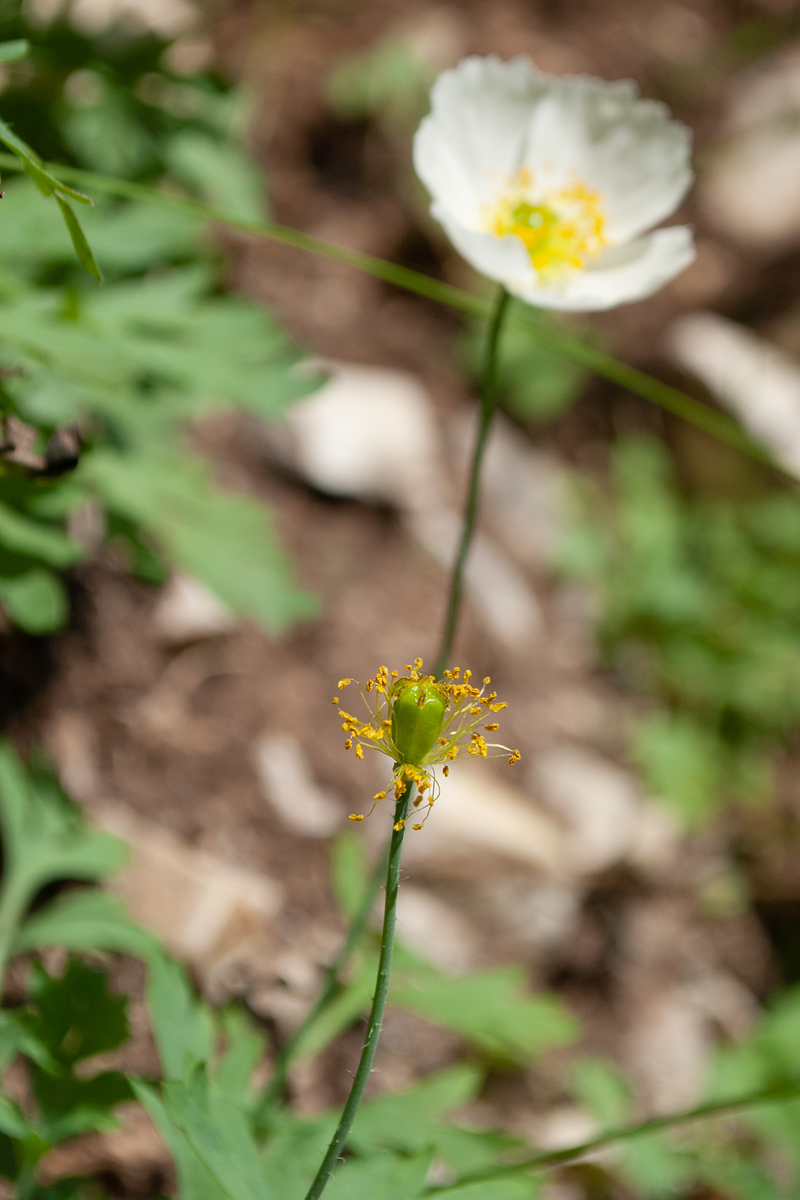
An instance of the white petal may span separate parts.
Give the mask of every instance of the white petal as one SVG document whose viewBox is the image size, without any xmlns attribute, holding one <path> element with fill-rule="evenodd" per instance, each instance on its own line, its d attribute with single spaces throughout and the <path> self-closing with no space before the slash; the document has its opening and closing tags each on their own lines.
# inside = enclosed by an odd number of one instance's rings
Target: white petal
<svg viewBox="0 0 800 1200">
<path fill-rule="evenodd" d="M 480 273 L 505 284 L 509 290 L 516 291 L 529 285 L 534 277 L 529 255 L 522 241 L 513 234 L 500 237 L 492 233 L 486 233 L 467 228 L 452 220 L 449 215 L 434 204 L 431 210 L 433 215 L 442 225 L 452 243 L 462 256 Z"/>
<path fill-rule="evenodd" d="M 694 261 L 695 251 L 691 229 L 683 225 L 659 230 L 625 246 L 610 249 L 601 254 L 591 268 L 573 271 L 562 280 L 545 287 L 540 284 L 516 288 L 509 284 L 509 289 L 532 305 L 568 311 L 599 311 L 638 300 L 653 294 Z"/>
<path fill-rule="evenodd" d="M 677 207 L 692 182 L 690 130 L 669 118 L 669 110 L 661 103 L 640 98 L 634 83 L 627 81 L 612 84 L 582 75 L 555 80 L 533 113 L 524 162 L 531 167 L 535 178 L 553 187 L 575 178 L 601 193 L 603 209 L 607 218 L 606 235 L 612 244 L 630 240 L 668 216 Z"/>
<path fill-rule="evenodd" d="M 486 58 L 471 57 L 439 76 L 432 90 L 432 112 L 421 124 L 414 139 L 414 164 L 417 173 L 440 206 L 462 224 L 478 228 L 481 206 L 494 196 L 499 186 L 521 166 L 523 148 L 533 109 L 551 85 L 551 79 L 539 74 L 528 58 L 520 57 L 506 63 L 490 55 Z"/>
</svg>

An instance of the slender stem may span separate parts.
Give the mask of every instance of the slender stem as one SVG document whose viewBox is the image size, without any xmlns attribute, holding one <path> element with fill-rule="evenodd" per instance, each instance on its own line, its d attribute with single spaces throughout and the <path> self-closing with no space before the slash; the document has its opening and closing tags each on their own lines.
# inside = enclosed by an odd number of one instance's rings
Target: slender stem
<svg viewBox="0 0 800 1200">
<path fill-rule="evenodd" d="M 389 847 L 389 842 L 367 881 L 359 907 L 355 913 L 349 926 L 346 937 L 336 957 L 326 970 L 322 991 L 311 1009 L 295 1032 L 287 1039 L 277 1055 L 271 1078 L 258 1108 L 255 1119 L 257 1126 L 263 1131 L 268 1124 L 270 1113 L 283 1098 L 288 1078 L 288 1071 L 308 1031 L 343 988 L 340 974 L 365 932 L 376 897 L 387 870 Z"/>
<path fill-rule="evenodd" d="M 343 264 L 451 308 L 475 316 L 487 316 L 489 309 L 485 299 L 412 270 L 373 256 L 350 250 L 275 222 L 244 217 L 188 197 L 144 185 L 58 164 L 45 164 L 48 169 L 65 180 L 111 195 L 165 207 L 285 244 Z M 794 484 L 797 478 L 774 461 L 771 452 L 744 432 L 736 421 L 693 397 L 607 354 L 583 340 L 528 319 L 528 329 L 534 340 L 671 413 L 768 466 Z M 0 153 L 0 168 L 20 173 L 24 169 L 16 155 Z"/>
<path fill-rule="evenodd" d="M 470 479 L 463 519 L 460 543 L 452 574 L 448 604 L 435 673 L 437 678 L 441 678 L 451 653 L 462 599 L 466 564 L 473 535 L 479 497 L 481 470 L 490 426 L 496 405 L 500 338 L 510 299 L 509 293 L 501 287 L 488 332 L 481 385 L 481 408 L 472 462 Z"/>
<path fill-rule="evenodd" d="M 401 858 L 405 821 L 411 796 L 412 786 L 410 782 L 396 803 L 388 859 L 384 916 L 376 985 L 363 1049 L 350 1092 L 337 1127 L 319 1170 L 306 1196 L 306 1200 L 318 1200 L 325 1188 L 344 1147 L 363 1097 L 370 1076 L 380 1034 L 389 989 L 395 934 Z"/>
<path fill-rule="evenodd" d="M 432 1186 L 426 1189 L 424 1195 L 437 1196 L 472 1184 L 497 1180 L 534 1170 L 543 1170 L 571 1163 L 615 1143 L 676 1127 L 682 1124 L 723 1115 L 760 1104 L 786 1102 L 800 1097 L 800 1082 L 765 1089 L 728 1100 L 711 1102 L 693 1109 L 652 1118 L 638 1124 L 611 1130 L 583 1143 L 558 1150 L 548 1151 L 514 1163 L 490 1168 L 466 1175 L 446 1185 Z"/>
</svg>

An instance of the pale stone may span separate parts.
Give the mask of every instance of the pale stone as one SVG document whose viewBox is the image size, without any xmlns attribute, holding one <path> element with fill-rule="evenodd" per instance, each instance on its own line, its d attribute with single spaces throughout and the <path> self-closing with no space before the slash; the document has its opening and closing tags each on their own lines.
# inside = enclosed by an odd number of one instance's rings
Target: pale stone
<svg viewBox="0 0 800 1200">
<path fill-rule="evenodd" d="M 235 619 L 223 603 L 203 584 L 191 577 L 177 572 L 171 578 L 159 597 L 152 615 L 155 632 L 162 641 L 172 644 L 179 644 L 224 634 L 234 627 Z"/>
<path fill-rule="evenodd" d="M 283 901 L 281 885 L 264 875 L 186 844 L 162 827 L 133 815 L 120 804 L 106 804 L 94 810 L 93 817 L 101 826 L 125 840 L 133 852 L 128 866 L 107 885 L 124 897 L 133 919 L 157 933 L 171 953 L 195 966 L 207 982 L 218 980 L 221 968 L 259 955 L 274 939 L 274 921 Z"/>
<path fill-rule="evenodd" d="M 719 401 L 738 418 L 747 430 L 772 450 L 780 463 L 794 474 L 800 475 L 800 365 L 774 346 L 742 326 L 709 312 L 698 312 L 681 317 L 672 326 L 668 335 L 668 348 L 675 362 L 697 376 L 714 394 Z"/>
<path fill-rule="evenodd" d="M 523 650 L 535 641 L 542 627 L 541 609 L 534 592 L 519 570 L 500 548 L 483 535 L 477 534 L 473 539 L 465 572 L 465 580 L 468 593 L 486 627 L 499 643 L 510 649 Z M 461 518 L 452 510 L 440 506 L 410 513 L 408 523 L 413 536 L 443 567 L 450 569 L 456 555 L 461 529 Z"/>
<path fill-rule="evenodd" d="M 567 849 L 574 869 L 581 873 L 601 871 L 622 860 L 633 843 L 638 815 L 639 794 L 636 782 L 632 775 L 595 753 L 576 744 L 563 743 L 554 747 L 538 757 L 534 765 L 534 777 L 546 802 L 565 822 L 569 831 Z"/>
<path fill-rule="evenodd" d="M 391 503 L 405 509 L 438 500 L 439 438 L 428 393 L 416 376 L 404 371 L 335 362 L 322 362 L 331 377 L 317 392 L 288 411 L 286 425 L 294 443 L 294 457 L 297 468 L 312 485 L 329 494 Z"/>
<path fill-rule="evenodd" d="M 444 863 L 449 857 L 494 855 L 532 867 L 549 874 L 559 874 L 563 869 L 566 853 L 564 833 L 555 820 L 509 783 L 501 780 L 483 763 L 458 762 L 446 780 L 442 779 L 442 793 L 422 831 L 410 831 L 406 841 L 404 853 L 408 863 Z"/>
<path fill-rule="evenodd" d="M 452 907 L 424 888 L 404 884 L 399 893 L 397 935 L 410 949 L 441 969 L 450 972 L 463 972 L 472 965 L 474 956 L 474 939 L 468 922 Z"/>
<path fill-rule="evenodd" d="M 626 1057 L 631 1074 L 650 1112 L 667 1113 L 691 1107 L 699 1100 L 704 1082 L 711 1045 L 707 1019 L 688 990 L 679 986 L 661 988 L 650 997 L 631 1007 Z"/>
<path fill-rule="evenodd" d="M 273 733 L 264 735 L 256 745 L 254 755 L 256 769 L 262 792 L 286 828 L 297 834 L 312 837 L 329 837 L 339 829 L 346 814 L 333 793 L 321 787 L 316 781 L 302 746 L 296 737 L 288 734 Z"/>
<path fill-rule="evenodd" d="M 742 73 L 732 84 L 727 112 L 723 119 L 723 140 L 709 160 L 700 182 L 699 197 L 707 216 L 723 232 L 744 245 L 771 250 L 794 244 L 800 239 L 800 130 L 797 123 L 800 112 L 800 45 L 795 44 Z"/>
</svg>

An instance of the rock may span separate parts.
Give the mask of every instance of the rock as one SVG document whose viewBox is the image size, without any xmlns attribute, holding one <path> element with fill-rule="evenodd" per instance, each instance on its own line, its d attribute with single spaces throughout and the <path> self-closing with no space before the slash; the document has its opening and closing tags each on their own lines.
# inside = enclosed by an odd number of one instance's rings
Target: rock
<svg viewBox="0 0 800 1200">
<path fill-rule="evenodd" d="M 166 39 L 171 39 L 196 24 L 197 13 L 193 5 L 186 0 L 74 0 L 69 6 L 65 0 L 31 0 L 30 6 L 36 17 L 43 21 L 50 21 L 69 7 L 69 21 L 83 32 L 92 35 L 102 32 L 116 23 L 139 33 L 151 32 Z"/>
<path fill-rule="evenodd" d="M 285 425 L 291 440 L 289 444 L 269 434 L 272 447 L 313 486 L 327 494 L 388 503 L 406 509 L 439 502 L 440 455 L 438 433 L 429 396 L 420 381 L 412 374 L 397 370 L 325 361 L 321 365 L 330 372 L 330 380 L 308 399 L 290 408 Z"/>
<path fill-rule="evenodd" d="M 795 475 L 800 475 L 800 366 L 779 350 L 750 331 L 724 318 L 708 312 L 699 312 L 683 316 L 673 324 L 668 335 L 668 348 L 675 362 L 698 377 L 741 422 L 747 430 L 772 450 L 780 463 Z"/>
<path fill-rule="evenodd" d="M 625 857 L 634 842 L 639 806 L 638 786 L 633 776 L 593 752 L 574 744 L 562 743 L 540 755 L 534 765 L 534 777 L 546 802 L 565 822 L 569 831 L 566 847 L 572 869 L 580 874 L 604 870 Z"/>
<path fill-rule="evenodd" d="M 436 423 L 429 395 L 415 375 L 400 371 L 331 362 L 322 364 L 331 371 L 331 380 L 310 398 L 291 408 L 284 427 L 261 427 L 270 453 L 324 493 L 392 504 L 403 513 L 411 535 L 447 570 L 453 565 L 462 519 L 447 503 L 447 484 Z M 516 649 L 531 643 L 541 626 L 540 610 L 532 589 L 505 552 L 484 536 L 478 534 L 473 543 L 467 568 L 467 588 L 490 633 L 503 645 Z"/>
<path fill-rule="evenodd" d="M 108 886 L 123 896 L 134 919 L 155 932 L 172 954 L 189 962 L 200 973 L 207 991 L 217 1000 L 225 993 L 224 975 L 262 955 L 274 938 L 274 921 L 282 902 L 282 888 L 268 877 L 188 845 L 166 830 L 131 814 L 124 806 L 107 804 L 92 813 L 99 824 L 125 840 L 132 849 L 131 862 Z"/>
<path fill-rule="evenodd" d="M 176 572 L 162 592 L 153 611 L 152 618 L 155 631 L 161 642 L 178 645 L 228 633 L 235 625 L 234 617 L 221 601 L 204 585 L 192 578 Z"/>
<path fill-rule="evenodd" d="M 659 989 L 629 1008 L 629 1027 L 626 1039 L 626 1059 L 633 1080 L 646 1105 L 648 1113 L 667 1113 L 691 1107 L 699 1100 L 706 1071 L 711 1042 L 707 1019 L 689 990 L 679 985 L 662 985 Z"/>
<path fill-rule="evenodd" d="M 410 949 L 444 971 L 462 972 L 470 968 L 474 960 L 475 943 L 469 924 L 455 909 L 424 888 L 405 884 L 399 891 L 397 936 Z"/>
<path fill-rule="evenodd" d="M 554 456 L 531 447 L 522 434 L 499 413 L 494 417 L 485 456 L 482 477 L 482 506 L 501 540 L 525 564 L 542 569 L 548 566 L 564 526 L 565 506 L 568 488 L 567 472 Z M 474 421 L 463 422 L 458 438 L 464 447 L 464 459 L 471 452 L 474 435 Z"/>
<path fill-rule="evenodd" d="M 557 949 L 565 944 L 577 928 L 581 910 L 582 892 L 573 882 L 560 879 L 533 880 L 510 876 L 487 880 L 477 884 L 481 901 L 491 910 L 491 914 L 511 933 L 520 944 L 536 952 Z"/>
<path fill-rule="evenodd" d="M 499 643 L 510 649 L 522 650 L 530 646 L 539 633 L 542 623 L 541 611 L 534 592 L 518 569 L 501 549 L 480 533 L 473 538 L 465 574 L 467 591 L 486 627 Z M 413 536 L 443 567 L 450 569 L 456 554 L 461 527 L 461 518 L 453 511 L 442 506 L 415 511 L 409 515 L 408 523 Z"/>
<path fill-rule="evenodd" d="M 422 831 L 410 831 L 405 843 L 404 855 L 409 864 L 445 866 L 450 861 L 472 863 L 476 856 L 484 861 L 488 855 L 523 863 L 547 874 L 560 874 L 565 860 L 565 841 L 563 832 L 556 822 L 513 786 L 492 774 L 485 764 L 459 763 L 455 765 L 449 778 L 442 781 L 442 793 Z"/>
<path fill-rule="evenodd" d="M 306 756 L 299 741 L 291 735 L 275 733 L 264 735 L 255 746 L 255 764 L 262 792 L 285 826 L 293 832 L 307 837 L 329 837 L 338 830 L 347 816 L 334 794 L 319 786 L 315 780 Z"/>
<path fill-rule="evenodd" d="M 81 712 L 74 709 L 60 709 L 55 715 L 47 731 L 47 744 L 64 791 L 78 801 L 88 801 L 97 793 L 101 780 L 99 753 L 95 729 L 91 720 Z"/>
<path fill-rule="evenodd" d="M 710 221 L 722 232 L 744 245 L 772 251 L 799 242 L 800 232 L 800 46 L 793 45 L 740 76 L 733 86 L 723 133 L 725 137 L 704 172 L 699 189 L 700 203 Z"/>
</svg>

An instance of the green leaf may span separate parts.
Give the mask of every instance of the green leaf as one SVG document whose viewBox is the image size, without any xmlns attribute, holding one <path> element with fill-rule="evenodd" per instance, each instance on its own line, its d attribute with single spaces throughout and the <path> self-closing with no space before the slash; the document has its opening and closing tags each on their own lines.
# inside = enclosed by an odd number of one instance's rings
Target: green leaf
<svg viewBox="0 0 800 1200">
<path fill-rule="evenodd" d="M 432 1155 L 428 1153 L 411 1158 L 404 1158 L 389 1154 L 378 1154 L 365 1161 L 350 1160 L 335 1171 L 325 1190 L 326 1200 L 413 1200 L 422 1194 Z"/>
<path fill-rule="evenodd" d="M 56 567 L 66 567 L 77 561 L 83 554 L 81 547 L 60 530 L 51 525 L 32 519 L 0 501 L 0 539 L 4 545 L 17 552 L 39 558 Z"/>
<path fill-rule="evenodd" d="M 95 953 L 99 951 L 117 952 L 146 958 L 159 946 L 155 937 L 132 922 L 120 898 L 96 889 L 81 889 L 67 892 L 30 916 L 19 931 L 13 943 L 14 954 L 54 946 L 60 946 L 74 952 Z"/>
<path fill-rule="evenodd" d="M 362 1156 L 381 1148 L 390 1148 L 416 1152 L 434 1144 L 435 1133 L 432 1126 L 453 1110 L 464 1106 L 474 1099 L 483 1082 L 483 1072 L 474 1066 L 463 1063 L 423 1078 L 421 1082 L 404 1091 L 384 1094 L 362 1104 L 347 1142 L 349 1146 Z"/>
<path fill-rule="evenodd" d="M 57 190 L 67 196 L 84 204 L 91 205 L 90 198 L 61 182 L 44 167 L 40 158 L 31 148 L 16 135 L 4 121 L 0 120 L 0 141 L 17 154 L 26 172 L 44 196 L 53 195 Z"/>
<path fill-rule="evenodd" d="M 0 824 L 2 828 L 5 863 L 4 887 L 14 898 L 14 908 L 21 918 L 37 892 L 48 883 L 55 880 L 97 880 L 113 874 L 123 866 L 128 856 L 128 849 L 122 841 L 108 834 L 87 829 L 79 812 L 66 798 L 51 775 L 40 768 L 25 772 L 9 742 L 0 742 Z"/>
<path fill-rule="evenodd" d="M 277 1200 L 303 1200 L 310 1181 L 314 1177 L 332 1136 L 338 1119 L 338 1113 L 313 1120 L 303 1120 L 286 1110 L 278 1111 L 272 1121 L 270 1138 L 263 1155 L 263 1171 Z"/>
<path fill-rule="evenodd" d="M 632 1120 L 632 1101 L 629 1086 L 616 1068 L 605 1060 L 585 1057 L 577 1060 L 572 1067 L 572 1084 L 576 1096 L 598 1122 L 601 1130 L 622 1126 Z"/>
<path fill-rule="evenodd" d="M 190 1077 L 188 1083 L 177 1081 L 168 1082 L 163 1089 L 164 1107 L 172 1123 L 179 1128 L 196 1154 L 232 1200 L 263 1200 L 271 1194 L 266 1185 L 262 1166 L 243 1111 L 211 1086 L 203 1068 L 199 1066 Z"/>
<path fill-rule="evenodd" d="M 264 214 L 264 183 L 262 173 L 237 145 L 229 140 L 223 141 L 197 130 L 186 130 L 170 138 L 165 147 L 165 156 L 172 173 L 210 204 L 245 218 L 257 220 Z"/>
<path fill-rule="evenodd" d="M 256 501 L 214 489 L 207 465 L 186 456 L 156 454 L 129 456 L 106 450 L 96 452 L 85 466 L 84 477 L 92 481 L 108 505 L 149 530 L 183 569 L 204 583 L 235 612 L 256 617 L 270 630 L 278 633 L 298 618 L 313 616 L 318 607 L 313 597 L 294 586 L 288 561 L 278 544 L 268 513 Z"/>
<path fill-rule="evenodd" d="M 25 1138 L 30 1131 L 30 1126 L 18 1104 L 4 1092 L 0 1091 L 0 1131 L 9 1137 L 19 1140 Z"/>
<path fill-rule="evenodd" d="M 68 231 L 77 257 L 82 266 L 100 283 L 103 279 L 101 274 L 80 224 L 68 200 L 57 191 L 55 196 Z"/>
<path fill-rule="evenodd" d="M 449 1189 L 445 1194 L 448 1200 L 532 1200 L 540 1194 L 539 1181 L 521 1177 L 474 1183 Z"/>
<path fill-rule="evenodd" d="M 61 977 L 52 977 L 39 964 L 34 964 L 30 986 L 33 1008 L 30 1027 L 56 1061 L 69 1068 L 82 1059 L 116 1048 L 128 1039 L 127 997 L 110 993 L 106 973 L 73 958 Z"/>
<path fill-rule="evenodd" d="M 526 974 L 523 968 L 511 967 L 479 971 L 457 976 L 445 976 L 413 956 L 401 946 L 396 952 L 396 965 L 390 993 L 390 1003 L 414 1011 L 434 1023 L 458 1033 L 489 1053 L 507 1061 L 525 1063 L 545 1049 L 568 1044 L 578 1036 L 578 1025 L 555 997 L 525 995 Z"/>
<path fill-rule="evenodd" d="M 132 1079 L 131 1083 L 135 1096 L 147 1111 L 170 1150 L 176 1169 L 179 1187 L 178 1193 L 182 1200 L 230 1200 L 229 1195 L 204 1164 L 192 1148 L 182 1131 L 172 1122 L 157 1090 L 140 1080 Z"/>
<path fill-rule="evenodd" d="M 17 61 L 25 57 L 29 53 L 30 47 L 30 42 L 26 39 L 19 39 L 2 42 L 0 42 L 0 62 L 8 62 Z"/>
<path fill-rule="evenodd" d="M 50 633 L 62 627 L 68 616 L 68 601 L 66 591 L 58 578 L 50 570 L 35 568 L 12 575 L 0 575 L 0 603 L 14 622 L 28 633 L 39 635 Z"/>
<path fill-rule="evenodd" d="M 147 1002 L 154 1035 L 164 1075 L 167 1080 L 185 1080 L 190 1077 L 197 1065 L 209 1061 L 214 1045 L 214 1030 L 211 1015 L 206 1005 L 195 997 L 184 968 L 166 955 L 156 953 L 151 956 L 148 969 Z"/>
<path fill-rule="evenodd" d="M 264 1055 L 265 1048 L 264 1039 L 255 1029 L 252 1021 L 244 1011 L 237 1007 L 228 1007 L 222 1015 L 223 1031 L 226 1045 L 225 1054 L 213 1070 L 214 1083 L 219 1092 L 227 1094 L 233 1102 L 242 1105 L 254 1098 L 250 1093 L 253 1073 Z"/>
</svg>

